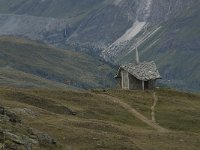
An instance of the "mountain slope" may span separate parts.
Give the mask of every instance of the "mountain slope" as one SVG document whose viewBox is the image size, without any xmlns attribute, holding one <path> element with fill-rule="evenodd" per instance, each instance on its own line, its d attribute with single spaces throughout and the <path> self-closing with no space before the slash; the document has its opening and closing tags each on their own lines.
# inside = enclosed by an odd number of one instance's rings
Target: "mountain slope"
<svg viewBox="0 0 200 150">
<path fill-rule="evenodd" d="M 22 137 L 28 139 L 33 142 L 32 149 L 57 149 L 61 150 L 72 149 L 85 149 L 89 150 L 100 149 L 119 150 L 123 149 L 138 150 L 153 150 L 157 149 L 162 150 L 175 150 L 179 149 L 186 150 L 198 150 L 200 145 L 200 129 L 199 125 L 200 121 L 199 117 L 200 99 L 199 95 L 179 92 L 171 90 L 163 89 L 156 90 L 156 94 L 159 99 L 155 108 L 155 117 L 157 124 L 170 130 L 167 132 L 160 132 L 152 128 L 134 116 L 126 109 L 109 98 L 117 99 L 131 108 L 136 109 L 140 115 L 145 116 L 150 120 L 151 118 L 151 107 L 153 103 L 153 93 L 150 91 L 131 91 L 115 90 L 87 92 L 60 90 L 30 90 L 7 88 L 0 88 L 0 92 L 1 106 L 14 114 L 21 119 L 21 123 L 12 123 L 8 121 L 3 121 L 3 117 L 0 118 L 0 131 L 5 131 L 10 132 L 18 137 Z M 37 132 L 43 132 L 44 137 L 53 138 L 54 144 L 46 142 L 37 138 Z M 13 142 L 8 136 L 6 142 L 6 146 L 12 145 L 23 146 Z M 1 147 L 1 139 L 0 144 Z"/>
<path fill-rule="evenodd" d="M 114 82 L 113 78 L 114 74 L 112 72 L 113 69 L 105 63 L 97 59 L 95 59 L 88 55 L 76 52 L 69 51 L 56 48 L 48 46 L 44 44 L 28 40 L 18 38 L 10 37 L 0 37 L 0 65 L 1 69 L 13 72 L 16 70 L 16 74 L 13 73 L 13 76 L 8 75 L 10 79 L 16 80 L 15 76 L 17 73 L 19 71 L 34 75 L 50 80 L 65 84 L 82 88 L 101 87 L 112 86 Z M 5 82 L 4 77 L 0 82 Z M 3 74 L 0 75 L 3 76 Z"/>
<path fill-rule="evenodd" d="M 200 58 L 199 52 L 200 42 L 199 43 L 200 35 L 199 28 L 200 24 L 199 19 L 200 21 L 199 11 L 200 7 L 200 1 L 169 1 L 169 7 L 167 12 L 167 6 L 163 5 L 165 1 L 159 1 L 152 5 L 152 11 L 150 12 L 154 14 L 147 19 L 150 23 L 139 29 L 139 31 L 135 30 L 129 30 L 135 34 L 129 41 L 124 41 L 120 37 L 121 43 L 116 42 L 107 48 L 103 51 L 103 57 L 109 61 L 119 64 L 135 61 L 135 54 L 134 50 L 137 44 L 139 51 L 141 61 L 149 61 L 154 60 L 158 66 L 162 77 L 161 83 L 180 89 L 185 90 L 199 91 L 200 85 L 198 77 L 200 76 L 199 68 Z M 168 16 L 163 16 L 163 21 L 160 21 L 160 23 L 156 23 L 156 21 L 160 20 L 156 12 L 159 8 L 163 8 L 163 13 Z M 135 25 L 134 28 L 138 28 Z"/>
<path fill-rule="evenodd" d="M 80 0 L 72 1 L 74 0 L 56 0 L 58 1 L 52 0 L 17 0 L 19 1 L 11 0 L 1 0 L 0 3 L 0 13 L 9 14 L 17 14 L 19 15 L 24 14 L 32 16 L 46 17 L 61 18 L 66 18 L 79 17 L 89 12 L 100 5 L 105 1 L 103 0 L 85 0 L 84 2 Z"/>
<path fill-rule="evenodd" d="M 59 47 L 70 47 L 79 51 L 88 52 L 93 55 L 103 57 L 105 60 L 118 65 L 122 63 L 133 62 L 134 56 L 133 51 L 138 44 L 141 57 L 141 60 L 155 60 L 163 77 L 163 83 L 181 89 L 199 91 L 200 87 L 198 78 L 199 74 L 198 68 L 199 58 L 198 50 L 199 44 L 199 12 L 200 0 L 110 0 L 88 0 L 84 1 L 78 0 L 61 0 L 57 1 L 51 0 L 47 0 L 43 1 L 39 0 L 21 0 L 17 1 L 11 0 L 0 0 L 0 35 L 14 35 L 42 41 L 48 44 L 52 44 Z M 190 78 L 185 80 L 184 75 L 190 76 Z M 187 58 L 189 58 L 188 61 L 181 62 Z"/>
<path fill-rule="evenodd" d="M 22 71 L 17 70 L 10 67 L 1 67 L 0 70 L 0 82 L 1 86 L 15 87 L 24 88 L 45 88 L 54 89 L 73 88 L 71 89 L 75 88 L 75 87 L 54 81 L 43 78 L 36 75 L 34 75 L 30 73 L 26 73 Z"/>
<path fill-rule="evenodd" d="M 59 1 L 51 0 L 17 0 L 19 1 L 11 0 L 0 0 L 0 35 L 15 35 L 35 40 L 40 40 L 44 42 L 56 45 L 64 45 L 66 38 L 77 28 L 80 23 L 88 14 L 94 10 L 99 9 L 104 6 L 104 0 L 85 0 L 84 2 L 80 0 L 57 0 Z"/>
<path fill-rule="evenodd" d="M 141 56 L 141 60 L 155 60 L 160 70 L 161 74 L 163 78 L 162 82 L 176 88 L 187 90 L 199 91 L 200 87 L 199 77 L 200 75 L 199 69 L 200 57 L 199 53 L 200 41 L 199 43 L 200 36 L 200 32 L 199 28 L 200 24 L 199 5 L 197 5 L 187 10 L 187 12 L 184 11 L 179 15 L 175 18 L 173 18 L 161 24 L 157 31 L 143 41 L 139 46 L 139 52 Z M 130 49 L 134 47 L 129 43 L 125 48 L 121 54 L 121 56 L 116 55 L 115 60 L 121 63 L 126 62 L 134 61 L 135 56 L 135 52 Z M 134 41 L 131 42 L 134 43 Z"/>
</svg>

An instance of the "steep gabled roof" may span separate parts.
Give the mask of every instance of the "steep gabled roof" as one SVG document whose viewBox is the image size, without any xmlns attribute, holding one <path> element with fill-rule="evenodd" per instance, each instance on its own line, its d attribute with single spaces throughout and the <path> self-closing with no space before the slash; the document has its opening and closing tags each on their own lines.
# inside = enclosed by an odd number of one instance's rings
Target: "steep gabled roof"
<svg viewBox="0 0 200 150">
<path fill-rule="evenodd" d="M 123 69 L 124 70 L 128 72 L 135 77 L 140 80 L 147 81 L 149 80 L 160 79 L 161 77 L 158 71 L 155 63 L 153 62 L 155 61 L 150 61 L 152 62 L 144 62 L 137 64 L 131 63 L 124 65 L 120 66 L 120 67 L 116 76 L 114 77 L 118 78 L 121 77 L 120 71 Z"/>
</svg>

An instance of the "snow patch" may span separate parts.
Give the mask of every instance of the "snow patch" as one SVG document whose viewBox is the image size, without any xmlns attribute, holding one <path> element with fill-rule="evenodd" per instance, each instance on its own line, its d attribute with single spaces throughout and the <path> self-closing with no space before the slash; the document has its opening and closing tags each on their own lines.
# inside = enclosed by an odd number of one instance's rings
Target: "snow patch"
<svg viewBox="0 0 200 150">
<path fill-rule="evenodd" d="M 112 44 L 113 45 L 117 45 L 124 42 L 129 41 L 135 37 L 143 28 L 145 26 L 146 22 L 142 22 L 136 21 L 131 28 L 127 30 L 124 34 L 125 35 L 123 35 Z"/>
</svg>

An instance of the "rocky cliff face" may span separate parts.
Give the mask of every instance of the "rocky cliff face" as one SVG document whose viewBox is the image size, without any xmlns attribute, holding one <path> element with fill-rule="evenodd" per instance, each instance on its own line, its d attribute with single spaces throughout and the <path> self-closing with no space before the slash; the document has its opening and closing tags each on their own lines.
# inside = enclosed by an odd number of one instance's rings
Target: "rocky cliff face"
<svg viewBox="0 0 200 150">
<path fill-rule="evenodd" d="M 115 42 L 111 43 L 108 47 L 104 49 L 102 55 L 105 59 L 109 60 L 112 59 L 112 61 L 117 61 L 117 57 L 121 55 L 122 53 L 126 53 L 126 54 L 133 50 L 136 45 L 138 46 L 148 39 L 161 29 L 162 25 L 163 22 L 167 22 L 170 21 L 175 18 L 179 18 L 180 17 L 182 13 L 191 11 L 190 9 L 195 5 L 200 3 L 196 0 L 189 1 L 171 0 L 161 0 L 163 1 L 155 0 L 145 0 L 141 1 L 138 1 L 137 11 L 135 19 L 131 27 L 127 29 L 125 33 L 118 38 Z"/>
<path fill-rule="evenodd" d="M 121 0 L 116 0 L 106 5 L 101 9 L 95 12 L 93 12 L 86 18 L 75 32 L 68 38 L 67 43 L 70 44 L 72 43 L 78 45 L 84 46 L 90 49 L 94 48 L 94 47 L 101 50 L 106 49 L 114 45 L 114 46 L 118 45 L 122 42 L 125 42 L 132 39 L 145 25 L 146 21 L 150 14 L 151 4 L 152 6 L 152 0 L 144 0 L 140 1 L 136 0 L 135 1 L 131 0 L 127 0 L 119 1 Z"/>
<path fill-rule="evenodd" d="M 99 0 L 75 0 L 77 1 L 71 0 L 57 0 L 59 1 L 51 0 L 22 0 L 18 1 L 12 0 L 2 0 L 0 3 L 0 35 L 15 35 L 25 37 L 36 40 L 40 40 L 47 43 L 58 45 L 63 45 L 67 37 L 75 30 L 88 14 L 90 12 L 101 7 L 105 1 Z"/>
<path fill-rule="evenodd" d="M 40 40 L 49 43 L 57 43 L 64 42 L 64 36 L 63 36 L 65 28 L 66 28 L 66 21 L 64 20 L 59 19 L 42 17 L 38 17 L 22 15 L 12 15 L 2 14 L 4 15 L 0 15 L 0 35 L 15 35 L 29 38 L 35 40 Z"/>
<path fill-rule="evenodd" d="M 17 2 L 13 0 L 5 1 L 7 0 L 2 0 L 0 3 L 0 13 L 5 15 L 0 15 L 0 35 L 18 35 L 34 39 L 41 40 L 48 43 L 53 43 L 58 45 L 66 43 L 69 45 L 77 47 L 84 50 L 88 49 L 92 50 L 103 51 L 102 56 L 107 59 L 116 55 L 118 55 L 125 45 L 140 33 L 144 33 L 139 40 L 143 40 L 144 36 L 148 36 L 149 32 L 153 32 L 155 28 L 148 29 L 148 34 L 146 34 L 145 30 L 153 25 L 158 27 L 161 23 L 170 19 L 180 14 L 182 10 L 186 10 L 193 6 L 198 0 L 153 0 L 87 0 L 83 2 L 79 0 L 75 1 L 71 0 L 60 0 L 55 2 L 54 0 L 31 0 L 27 1 L 23 0 Z"/>
</svg>

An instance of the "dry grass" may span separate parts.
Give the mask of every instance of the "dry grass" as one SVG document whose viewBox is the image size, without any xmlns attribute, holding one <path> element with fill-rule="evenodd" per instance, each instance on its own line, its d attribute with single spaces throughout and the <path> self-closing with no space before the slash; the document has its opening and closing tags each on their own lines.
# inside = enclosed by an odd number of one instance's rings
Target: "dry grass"
<svg viewBox="0 0 200 150">
<path fill-rule="evenodd" d="M 199 114 L 198 109 L 200 105 L 199 96 L 197 95 L 183 93 L 167 90 L 157 90 L 157 96 L 159 97 L 158 104 L 156 107 L 156 119 L 161 125 L 172 130 L 172 132 L 166 133 L 161 133 L 157 132 L 130 114 L 123 108 L 100 96 L 101 93 L 116 96 L 133 107 L 138 108 L 139 111 L 148 117 L 150 116 L 150 107 L 152 103 L 152 95 L 151 91 L 140 92 L 138 91 L 127 91 L 115 90 L 88 92 L 80 91 L 60 90 L 56 91 L 50 90 L 30 90 L 7 88 L 0 88 L 0 100 L 3 105 L 14 111 L 17 108 L 27 108 L 32 110 L 36 115 L 33 117 L 26 114 L 21 114 L 22 122 L 22 126 L 29 126 L 44 131 L 48 133 L 59 141 L 61 146 L 54 147 L 53 149 L 73 150 L 84 149 L 110 149 L 116 150 L 119 149 L 150 150 L 160 149 L 158 150 L 175 150 L 179 149 L 184 150 L 198 150 L 200 146 L 200 136 L 198 132 L 200 128 L 198 125 L 198 118 L 194 117 Z M 76 115 L 71 115 L 60 112 L 60 107 L 64 107 L 74 111 L 78 114 Z M 185 110 L 191 107 L 192 108 L 190 113 L 186 116 L 182 110 Z M 179 115 L 181 119 L 176 119 L 177 106 L 180 111 Z M 192 125 L 191 125 L 188 120 L 194 121 Z M 25 132 L 22 127 L 19 132 Z M 192 129 L 187 130 L 188 126 Z M 173 111 L 174 115 L 170 116 Z M 11 129 L 15 127 L 7 127 Z M 16 126 L 15 130 L 19 130 Z"/>
</svg>

